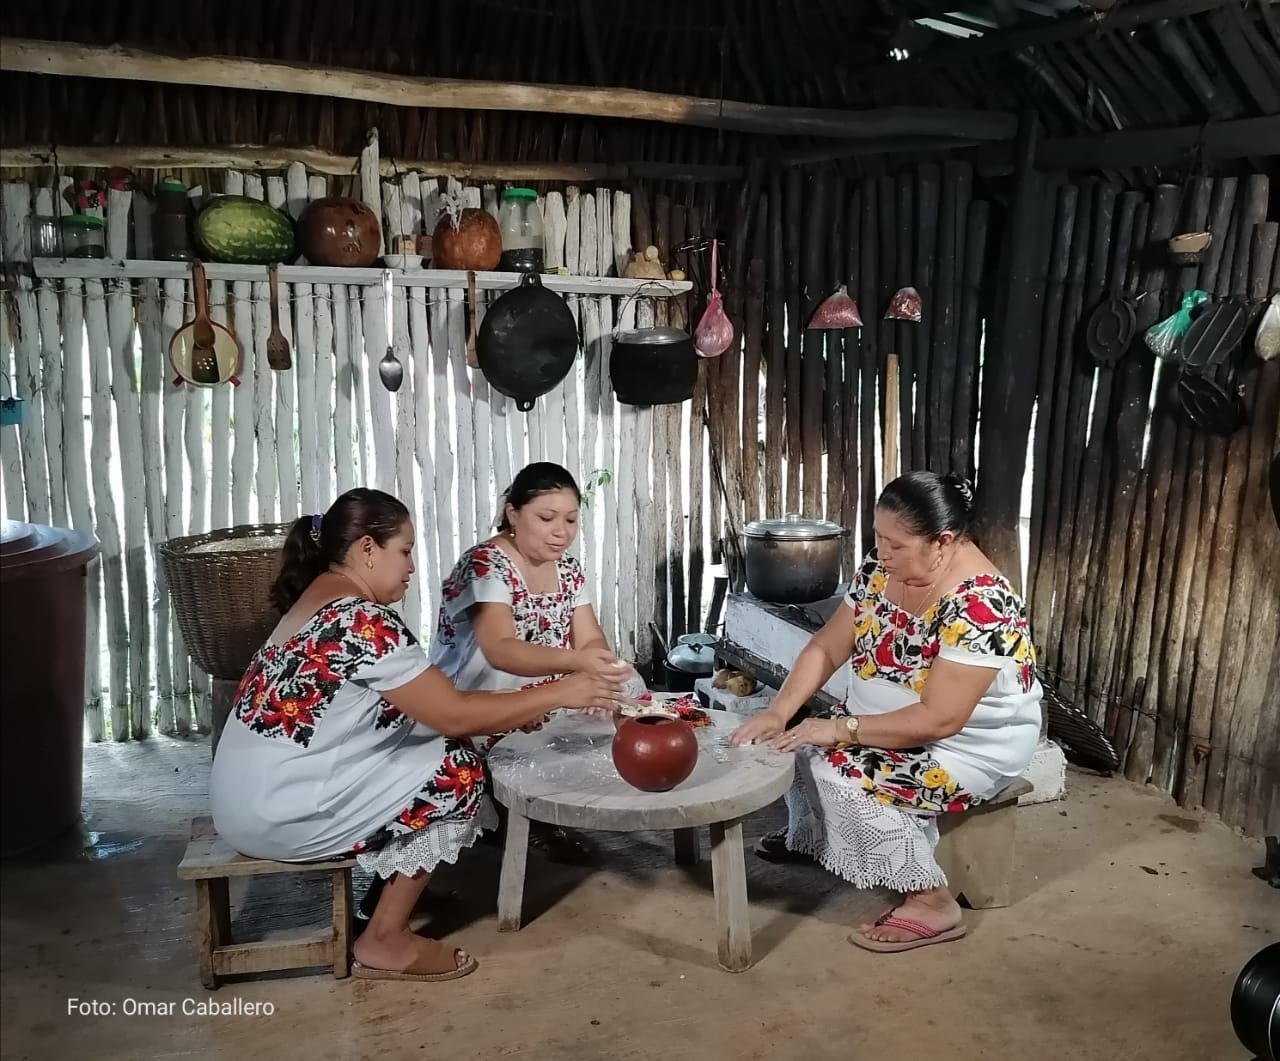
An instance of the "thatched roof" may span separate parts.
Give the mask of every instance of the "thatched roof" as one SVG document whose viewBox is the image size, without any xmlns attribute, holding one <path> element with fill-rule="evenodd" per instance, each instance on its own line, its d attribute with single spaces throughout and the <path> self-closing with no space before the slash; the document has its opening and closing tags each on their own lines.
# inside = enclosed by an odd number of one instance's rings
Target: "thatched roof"
<svg viewBox="0 0 1280 1061">
<path fill-rule="evenodd" d="M 1280 12 L 1267 0 L 1096 0 L 1092 11 L 1067 0 L 983 0 L 958 13 L 936 0 L 713 0 L 469 0 L 465 3 L 353 4 L 336 0 L 222 0 L 218 4 L 162 5 L 106 1 L 89 8 L 64 0 L 6 5 L 0 20 L 3 36 L 123 46 L 171 56 L 235 56 L 400 75 L 621 88 L 770 105 L 854 110 L 902 106 L 1038 112 L 1050 137 L 1181 126 L 1280 114 Z M 728 132 L 610 116 L 430 108 L 226 87 L 4 72 L 0 89 L 9 104 L 0 113 L 0 147 L 98 144 L 209 146 L 240 144 L 308 146 L 344 155 L 358 153 L 367 129 L 379 128 L 383 155 L 408 159 L 630 161 L 639 159 L 736 165 L 762 150 L 761 140 Z M 903 141 L 903 149 L 953 146 L 942 137 Z M 790 136 L 785 150 L 806 149 L 806 142 Z"/>
</svg>

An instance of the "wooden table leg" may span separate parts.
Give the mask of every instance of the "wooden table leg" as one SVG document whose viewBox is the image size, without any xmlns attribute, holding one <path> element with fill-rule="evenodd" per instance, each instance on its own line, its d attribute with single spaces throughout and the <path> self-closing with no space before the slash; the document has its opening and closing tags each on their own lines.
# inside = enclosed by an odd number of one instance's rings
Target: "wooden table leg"
<svg viewBox="0 0 1280 1061">
<path fill-rule="evenodd" d="M 699 840 L 696 828 L 683 828 L 674 830 L 674 852 L 676 865 L 689 866 L 696 865 L 699 859 Z"/>
<path fill-rule="evenodd" d="M 735 972 L 745 971 L 752 965 L 752 948 L 749 912 L 747 900 L 743 833 L 741 818 L 730 822 L 713 823 L 710 827 L 712 871 L 717 925 L 719 965 L 728 971 Z"/>
<path fill-rule="evenodd" d="M 524 883 L 528 850 L 529 818 L 514 808 L 509 808 L 498 897 L 498 931 L 519 931 L 521 924 Z"/>
</svg>

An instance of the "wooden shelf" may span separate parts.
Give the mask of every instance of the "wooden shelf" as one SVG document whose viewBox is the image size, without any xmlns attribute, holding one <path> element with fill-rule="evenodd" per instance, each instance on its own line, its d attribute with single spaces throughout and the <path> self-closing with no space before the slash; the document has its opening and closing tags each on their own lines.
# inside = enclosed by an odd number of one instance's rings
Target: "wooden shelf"
<svg viewBox="0 0 1280 1061">
<path fill-rule="evenodd" d="M 31 262 L 35 276 L 43 278 L 113 280 L 172 279 L 190 279 L 191 265 L 187 262 L 84 259 L 36 258 Z M 690 291 L 693 284 L 686 280 L 681 281 L 542 274 L 540 278 L 545 287 L 556 292 L 592 295 L 636 295 L 655 298 L 671 297 Z M 382 283 L 385 270 L 380 268 L 338 268 L 314 266 L 279 266 L 278 279 L 284 283 L 376 285 Z M 411 270 L 391 269 L 393 285 L 399 287 L 430 288 L 467 288 L 469 274 L 460 270 L 417 269 Z M 205 272 L 209 280 L 267 282 L 269 272 L 265 266 L 205 263 Z M 518 286 L 520 274 L 501 272 L 475 272 L 478 290 L 505 290 Z"/>
</svg>

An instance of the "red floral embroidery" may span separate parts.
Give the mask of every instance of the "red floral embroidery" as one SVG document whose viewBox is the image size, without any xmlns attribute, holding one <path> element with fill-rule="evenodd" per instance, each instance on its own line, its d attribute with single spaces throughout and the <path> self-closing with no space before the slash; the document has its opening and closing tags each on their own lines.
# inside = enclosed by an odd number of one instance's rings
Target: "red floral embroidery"
<svg viewBox="0 0 1280 1061">
<path fill-rule="evenodd" d="M 852 668 L 861 678 L 879 678 L 920 691 L 944 642 L 985 655 L 1011 657 L 1018 662 L 1019 685 L 1026 692 L 1034 683 L 1035 657 L 1024 603 L 1004 578 L 988 573 L 973 577 L 942 598 L 923 619 L 909 614 L 884 596 L 885 574 L 874 551 L 864 562 L 849 594 L 849 603 L 857 615 L 854 650 L 851 657 Z"/>
<path fill-rule="evenodd" d="M 239 721 L 264 737 L 286 739 L 307 747 L 338 689 L 359 672 L 361 666 L 415 640 L 395 614 L 360 600 L 352 599 L 325 607 L 284 645 L 264 646 L 253 660 L 238 688 L 234 712 Z M 406 718 L 384 700 L 372 722 L 378 729 L 401 724 Z"/>
<path fill-rule="evenodd" d="M 469 793 L 476 784 L 480 783 L 484 773 L 473 764 L 449 755 L 442 764 L 440 771 L 435 778 L 435 784 L 438 789 L 459 798 Z"/>
</svg>

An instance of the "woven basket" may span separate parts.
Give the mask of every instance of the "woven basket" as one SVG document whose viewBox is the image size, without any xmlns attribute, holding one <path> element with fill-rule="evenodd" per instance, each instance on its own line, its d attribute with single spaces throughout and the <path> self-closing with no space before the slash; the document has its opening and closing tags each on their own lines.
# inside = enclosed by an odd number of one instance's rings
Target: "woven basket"
<svg viewBox="0 0 1280 1061">
<path fill-rule="evenodd" d="M 279 570 L 281 550 L 291 524 L 244 525 L 193 536 L 172 539 L 157 546 L 158 560 L 167 582 L 177 623 L 193 661 L 213 678 L 238 681 L 280 618 L 269 600 L 269 590 Z"/>
</svg>

